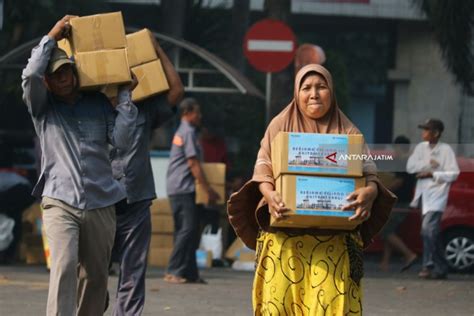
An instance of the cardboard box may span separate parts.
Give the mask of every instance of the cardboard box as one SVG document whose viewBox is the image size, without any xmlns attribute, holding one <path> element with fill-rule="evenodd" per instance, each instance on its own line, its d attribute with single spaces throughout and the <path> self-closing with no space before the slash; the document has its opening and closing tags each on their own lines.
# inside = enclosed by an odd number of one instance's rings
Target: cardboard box
<svg viewBox="0 0 474 316">
<path fill-rule="evenodd" d="M 218 205 L 225 204 L 226 200 L 225 180 L 226 172 L 226 165 L 223 163 L 202 163 L 201 166 L 207 181 L 210 185 L 219 195 L 219 200 L 215 203 Z M 208 196 L 202 185 L 196 182 L 196 204 L 209 204 Z"/>
<path fill-rule="evenodd" d="M 130 67 L 133 67 L 142 64 L 150 62 L 154 60 L 158 59 L 152 40 L 152 36 L 153 36 L 149 30 L 145 28 L 145 29 L 139 31 L 131 34 L 126 35 L 127 46 L 127 50 Z"/>
<path fill-rule="evenodd" d="M 201 166 L 206 178 L 208 182 L 208 183 L 215 184 L 219 184 L 224 185 L 226 181 L 226 165 L 223 163 L 202 163 Z"/>
<path fill-rule="evenodd" d="M 106 85 L 101 88 L 100 91 L 102 93 L 108 98 L 110 99 L 115 98 L 118 96 L 118 85 L 109 84 L 111 85 Z"/>
<path fill-rule="evenodd" d="M 226 203 L 226 194 L 225 185 L 215 184 L 210 183 L 211 188 L 219 195 L 219 199 L 214 203 L 217 205 L 222 205 Z M 196 204 L 203 204 L 208 205 L 209 203 L 208 195 L 201 184 L 197 183 L 196 184 Z"/>
<path fill-rule="evenodd" d="M 70 41 L 66 38 L 63 39 L 57 42 L 59 48 L 65 51 L 68 57 L 74 56 L 73 55 L 73 49 L 72 49 Z"/>
<path fill-rule="evenodd" d="M 103 50 L 125 48 L 127 44 L 123 19 L 121 12 L 112 12 L 114 13 L 109 13 L 86 16 L 74 18 L 70 20 L 71 30 L 71 35 L 70 40 L 73 53 L 97 51 L 98 50 Z"/>
<path fill-rule="evenodd" d="M 197 249 L 196 252 L 196 258 L 197 266 L 200 268 L 208 268 L 212 267 L 212 253 L 213 252 L 200 249 Z"/>
<path fill-rule="evenodd" d="M 75 54 L 75 60 L 79 77 L 80 87 L 83 88 L 89 88 L 109 84 L 125 84 L 131 82 L 131 77 L 125 49 L 116 49 L 114 50 L 104 50 L 92 52 L 80 53 Z"/>
<path fill-rule="evenodd" d="M 154 61 L 141 65 L 133 67 L 131 70 L 134 73 L 138 80 L 138 84 L 136 88 L 132 91 L 132 101 L 137 102 L 158 94 L 165 91 L 169 90 L 169 86 L 162 66 L 160 60 L 154 60 Z"/>
<path fill-rule="evenodd" d="M 240 238 L 236 238 L 232 244 L 229 247 L 225 253 L 224 257 L 227 259 L 235 261 L 237 260 L 242 261 L 255 261 L 255 251 L 245 246 L 245 245 Z"/>
<path fill-rule="evenodd" d="M 275 180 L 282 174 L 335 175 L 353 177 L 359 177 L 363 175 L 363 161 L 361 157 L 364 142 L 363 135 L 324 134 L 306 133 L 295 133 L 281 132 L 273 139 L 271 147 L 272 166 Z M 349 155 L 353 159 L 347 159 Z"/>
<path fill-rule="evenodd" d="M 151 235 L 150 248 L 173 248 L 174 243 L 174 239 L 173 234 L 167 233 L 154 233 Z"/>
<path fill-rule="evenodd" d="M 331 177 L 288 175 L 282 175 L 276 181 L 276 190 L 281 194 L 282 198 L 286 205 L 291 211 L 285 214 L 290 216 L 286 219 L 277 221 L 271 216 L 270 225 L 277 227 L 289 227 L 310 228 L 333 229 L 349 230 L 354 229 L 361 221 L 350 221 L 347 219 L 355 214 L 354 210 L 343 211 L 341 208 L 349 203 L 346 198 L 350 193 L 357 189 L 366 185 L 366 178 L 351 178 Z"/>
<path fill-rule="evenodd" d="M 150 248 L 149 251 L 148 260 L 148 264 L 151 266 L 163 267 L 167 267 L 173 248 Z"/>
<path fill-rule="evenodd" d="M 168 199 L 156 199 L 152 201 L 152 205 L 150 206 L 151 214 L 154 215 L 160 215 L 158 214 L 165 215 L 172 215 L 172 209 L 170 203 Z"/>
<path fill-rule="evenodd" d="M 152 229 L 152 233 L 173 233 L 174 231 L 174 221 L 172 216 L 166 215 L 152 215 L 151 218 Z"/>
</svg>

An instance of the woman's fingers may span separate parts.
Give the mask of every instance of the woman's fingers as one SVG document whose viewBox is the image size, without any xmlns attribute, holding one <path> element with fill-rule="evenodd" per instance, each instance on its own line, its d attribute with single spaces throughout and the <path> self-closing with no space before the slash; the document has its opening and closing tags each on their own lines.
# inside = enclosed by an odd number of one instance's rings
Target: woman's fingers
<svg viewBox="0 0 474 316">
<path fill-rule="evenodd" d="M 360 204 L 360 202 L 356 200 L 357 201 L 354 201 L 346 205 L 342 208 L 343 211 L 350 210 L 357 208 Z"/>
<path fill-rule="evenodd" d="M 349 221 L 360 220 L 364 221 L 368 219 L 370 216 L 370 211 L 364 208 L 360 207 L 358 207 L 355 212 L 355 215 L 351 216 L 349 219 Z"/>
</svg>

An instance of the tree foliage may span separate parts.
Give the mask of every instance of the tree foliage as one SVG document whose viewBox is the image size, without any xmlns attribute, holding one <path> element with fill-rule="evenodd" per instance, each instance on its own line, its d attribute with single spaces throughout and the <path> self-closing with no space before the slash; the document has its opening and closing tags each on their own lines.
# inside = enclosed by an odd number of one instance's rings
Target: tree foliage
<svg viewBox="0 0 474 316">
<path fill-rule="evenodd" d="M 474 38 L 473 34 L 474 16 L 474 1 L 469 0 L 465 1 L 439 0 L 413 0 L 428 18 L 433 29 L 442 52 L 443 57 L 447 66 L 455 76 L 458 83 L 462 85 L 469 94 L 474 93 L 474 65 L 473 48 Z"/>
</svg>

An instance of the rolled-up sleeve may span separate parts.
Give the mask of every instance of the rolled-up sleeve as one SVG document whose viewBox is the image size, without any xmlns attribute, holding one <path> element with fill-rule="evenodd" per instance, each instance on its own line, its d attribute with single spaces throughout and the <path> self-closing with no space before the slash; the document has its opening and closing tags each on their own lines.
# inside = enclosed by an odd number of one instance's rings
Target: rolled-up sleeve
<svg viewBox="0 0 474 316">
<path fill-rule="evenodd" d="M 109 143 L 113 146 L 120 149 L 127 149 L 132 143 L 136 127 L 136 121 L 138 113 L 138 110 L 131 100 L 131 93 L 127 90 L 120 90 L 118 97 L 118 103 L 115 109 L 116 111 L 115 115 L 108 115 L 108 123 L 107 130 Z"/>
<path fill-rule="evenodd" d="M 49 62 L 52 50 L 56 45 L 56 41 L 48 36 L 44 36 L 41 40 L 38 46 L 33 49 L 27 65 L 22 73 L 22 79 L 23 99 L 27 106 L 30 114 L 34 117 L 41 115 L 46 110 L 47 104 L 47 90 L 43 81 L 47 66 Z"/>
</svg>

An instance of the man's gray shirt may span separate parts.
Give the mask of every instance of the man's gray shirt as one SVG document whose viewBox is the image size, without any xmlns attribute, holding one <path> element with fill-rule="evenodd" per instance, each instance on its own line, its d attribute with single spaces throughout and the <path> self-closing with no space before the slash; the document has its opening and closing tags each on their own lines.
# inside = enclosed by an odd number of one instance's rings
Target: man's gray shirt
<svg viewBox="0 0 474 316">
<path fill-rule="evenodd" d="M 74 104 L 67 104 L 55 98 L 46 88 L 43 80 L 52 50 L 56 45 L 56 41 L 45 35 L 38 46 L 33 49 L 31 57 L 22 74 L 23 97 L 33 121 L 35 129 L 40 141 L 42 153 L 41 162 L 41 174 L 32 194 L 38 197 L 45 196 L 60 200 L 73 207 L 80 209 L 87 210 L 106 207 L 116 203 L 125 197 L 125 192 L 118 182 L 113 178 L 109 157 L 109 150 L 108 143 L 115 147 L 126 149 L 130 145 L 134 132 L 137 110 L 131 101 L 129 91 L 120 91 L 118 98 L 118 104 L 115 112 L 106 97 L 100 93 L 94 92 L 82 93 Z"/>
<path fill-rule="evenodd" d="M 138 114 L 135 131 L 131 146 L 126 150 L 115 148 L 111 151 L 112 168 L 114 177 L 119 180 L 126 190 L 128 204 L 145 200 L 150 200 L 156 198 L 155 188 L 149 153 L 151 136 L 153 129 L 157 128 L 174 114 L 172 107 L 167 102 L 165 94 L 145 100 L 137 105 Z"/>
<path fill-rule="evenodd" d="M 188 164 L 188 159 L 194 157 L 201 161 L 201 149 L 198 141 L 195 127 L 185 120 L 181 120 L 181 123 L 173 138 L 168 169 L 167 172 L 167 194 L 170 195 L 183 194 L 195 192 L 195 181 Z"/>
</svg>

